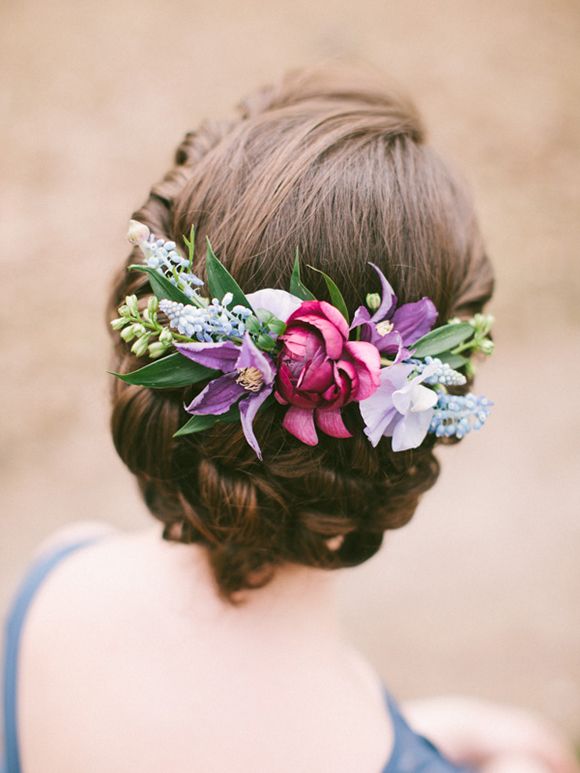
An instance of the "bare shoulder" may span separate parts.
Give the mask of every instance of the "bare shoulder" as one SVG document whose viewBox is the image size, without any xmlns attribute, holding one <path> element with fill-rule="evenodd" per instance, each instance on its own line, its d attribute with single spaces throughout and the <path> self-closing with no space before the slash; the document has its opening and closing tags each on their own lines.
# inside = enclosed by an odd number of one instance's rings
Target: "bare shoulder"
<svg viewBox="0 0 580 773">
<path fill-rule="evenodd" d="M 37 560 L 70 545 L 86 542 L 81 549 L 73 551 L 56 564 L 39 587 L 28 615 L 26 626 L 26 639 L 30 640 L 41 631 L 47 632 L 66 623 L 81 624 L 87 615 L 93 625 L 103 613 L 110 619 L 115 616 L 115 609 L 121 610 L 124 604 L 133 607 L 136 600 L 150 598 L 146 592 L 148 584 L 153 588 L 159 585 L 171 564 L 167 559 L 168 546 L 162 542 L 158 528 L 150 528 L 135 532 L 122 532 L 109 525 L 94 521 L 83 521 L 68 526 L 52 535 L 40 545 L 35 554 Z"/>
</svg>

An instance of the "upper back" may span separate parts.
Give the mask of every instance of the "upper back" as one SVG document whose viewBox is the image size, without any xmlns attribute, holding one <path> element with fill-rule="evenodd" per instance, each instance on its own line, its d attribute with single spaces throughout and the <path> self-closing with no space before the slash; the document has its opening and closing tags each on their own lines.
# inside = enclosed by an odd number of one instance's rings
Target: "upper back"
<svg viewBox="0 0 580 773">
<path fill-rule="evenodd" d="M 156 531 L 139 534 L 110 536 L 67 557 L 43 582 L 27 615 L 20 651 L 18 727 L 23 766 L 28 773 L 59 771 L 172 771 L 324 771 L 381 770 L 391 753 L 392 730 L 378 681 L 368 666 L 313 619 L 298 626 L 277 618 L 279 608 L 265 604 L 254 614 L 221 602 L 207 581 L 207 569 L 198 548 L 161 542 Z"/>
</svg>

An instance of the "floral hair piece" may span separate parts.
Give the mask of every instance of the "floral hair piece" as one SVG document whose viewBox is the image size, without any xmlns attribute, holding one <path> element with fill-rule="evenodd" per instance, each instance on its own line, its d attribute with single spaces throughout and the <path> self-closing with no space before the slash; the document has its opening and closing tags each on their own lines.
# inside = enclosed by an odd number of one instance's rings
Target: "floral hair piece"
<svg viewBox="0 0 580 773">
<path fill-rule="evenodd" d="M 318 443 L 318 431 L 339 439 L 352 436 L 343 419 L 342 408 L 349 403 L 358 403 L 368 441 L 375 447 L 383 437 L 391 438 L 393 452 L 419 447 L 428 434 L 460 438 L 485 424 L 492 403 L 482 396 L 453 394 L 475 373 L 470 357 L 478 351 L 489 356 L 494 348 L 489 336 L 493 318 L 479 313 L 469 320 L 454 319 L 436 328 L 437 309 L 429 298 L 399 305 L 394 291 L 379 267 L 370 262 L 379 279 L 381 292 L 366 295 L 366 305 L 357 307 L 351 322 L 341 291 L 327 274 L 321 271 L 331 302 L 319 300 L 302 284 L 298 255 L 294 263 L 289 291 L 267 288 L 246 295 L 207 243 L 206 270 L 209 297 L 201 294 L 202 280 L 194 274 L 194 229 L 184 241 L 189 256 L 183 257 L 173 242 L 155 238 L 144 224 L 131 220 L 127 239 L 144 254 L 145 262 L 128 268 L 146 273 L 153 293 L 144 309 L 135 295 L 128 296 L 111 325 L 139 358 L 147 353 L 153 362 L 129 374 L 114 374 L 127 383 L 152 388 L 179 388 L 199 383 L 205 386 L 184 409 L 192 416 L 174 435 L 181 436 L 207 429 L 218 422 L 240 421 L 246 440 L 261 460 L 261 451 L 253 429 L 254 416 L 274 401 L 286 407 L 282 426 L 303 443 L 313 446 Z"/>
</svg>

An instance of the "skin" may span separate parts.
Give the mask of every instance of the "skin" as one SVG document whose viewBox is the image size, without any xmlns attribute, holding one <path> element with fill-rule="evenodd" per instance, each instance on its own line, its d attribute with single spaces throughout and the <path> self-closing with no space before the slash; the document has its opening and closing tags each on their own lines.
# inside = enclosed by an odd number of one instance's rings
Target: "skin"
<svg viewBox="0 0 580 773">
<path fill-rule="evenodd" d="M 63 531 L 41 547 L 41 552 L 84 536 L 102 534 L 107 538 L 65 559 L 45 581 L 31 607 L 22 638 L 18 721 L 23 766 L 27 773 L 160 772 L 275 771 L 279 773 L 346 773 L 381 770 L 390 756 L 394 736 L 377 674 L 341 637 L 336 600 L 336 574 L 292 565 L 281 569 L 268 586 L 249 595 L 246 603 L 235 608 L 218 599 L 203 548 L 163 542 L 159 526 L 128 535 L 89 522 Z M 415 702 L 406 706 L 411 723 L 456 760 L 470 760 L 486 773 L 552 772 L 571 773 L 576 769 L 558 735 L 528 715 L 462 698 Z"/>
</svg>

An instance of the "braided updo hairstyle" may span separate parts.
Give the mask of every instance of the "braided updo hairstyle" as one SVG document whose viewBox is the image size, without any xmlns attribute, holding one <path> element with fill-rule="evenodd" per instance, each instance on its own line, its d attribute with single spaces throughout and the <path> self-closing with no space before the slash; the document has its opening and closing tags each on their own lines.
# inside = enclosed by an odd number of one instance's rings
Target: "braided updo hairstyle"
<svg viewBox="0 0 580 773">
<path fill-rule="evenodd" d="M 196 225 L 196 273 L 204 278 L 204 237 L 210 236 L 214 250 L 247 293 L 266 287 L 287 289 L 296 247 L 303 261 L 329 273 L 341 289 L 351 312 L 364 301 L 366 292 L 378 288 L 368 261 L 377 263 L 392 284 L 402 304 L 429 295 L 439 312 L 438 325 L 454 315 L 479 311 L 492 294 L 493 273 L 482 246 L 470 199 L 428 144 L 419 118 L 411 103 L 359 73 L 314 72 L 289 74 L 278 86 L 263 89 L 242 103 L 236 120 L 205 124 L 187 135 L 176 151 L 175 164 L 133 217 L 147 225 L 155 236 L 181 243 L 181 237 Z M 117 451 L 137 479 L 148 508 L 164 525 L 164 538 L 206 546 L 219 592 L 231 602 L 239 599 L 238 591 L 265 585 L 277 567 L 288 562 L 330 569 L 360 564 L 379 550 L 385 530 L 401 527 L 411 519 L 422 493 L 435 483 L 439 470 L 431 434 L 418 449 L 393 454 L 386 437 L 374 449 L 364 434 L 357 406 L 347 405 L 342 414 L 354 437 L 338 440 L 321 433 L 318 446 L 305 446 L 281 427 L 284 408 L 276 404 L 258 413 L 254 427 L 264 456 L 259 462 L 237 424 L 221 423 L 203 432 L 174 439 L 173 434 L 188 417 L 184 408 L 199 388 L 152 390 L 114 380 L 112 430 Z M 135 293 L 145 305 L 150 289 L 143 274 L 122 269 L 117 275 L 109 305 L 110 318 L 126 295 Z M 126 373 L 144 365 L 115 334 L 114 370 Z M 305 268 L 305 282 L 318 298 L 326 298 L 322 276 Z M 125 265 L 141 260 L 133 250 Z"/>
</svg>

